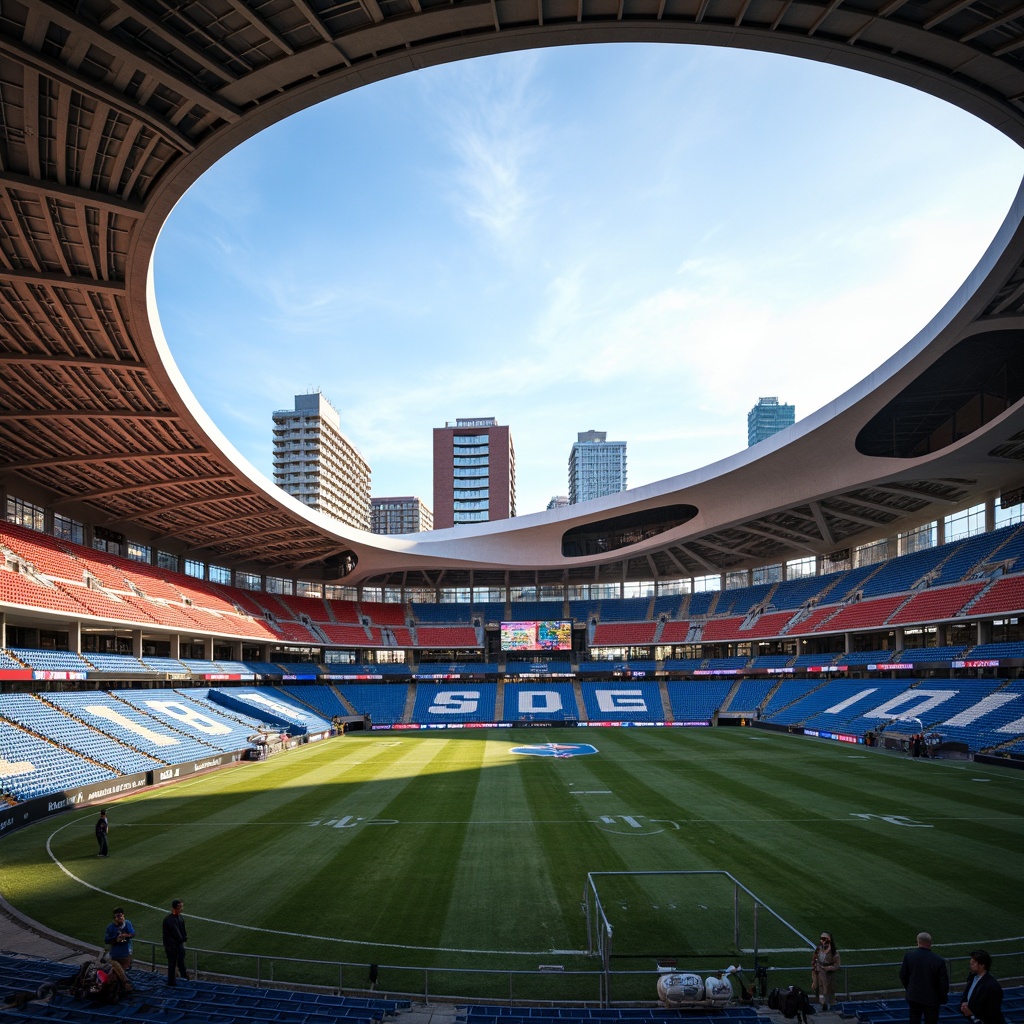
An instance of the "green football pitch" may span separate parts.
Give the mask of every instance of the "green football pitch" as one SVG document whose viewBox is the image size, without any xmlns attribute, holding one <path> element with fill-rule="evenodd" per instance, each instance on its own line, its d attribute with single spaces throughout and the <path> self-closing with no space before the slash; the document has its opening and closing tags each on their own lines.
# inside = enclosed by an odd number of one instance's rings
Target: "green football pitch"
<svg viewBox="0 0 1024 1024">
<path fill-rule="evenodd" d="M 535 971 L 541 965 L 584 971 L 594 971 L 595 891 L 611 927 L 615 966 L 649 972 L 654 957 L 671 956 L 702 971 L 752 963 L 753 947 L 773 970 L 806 968 L 808 939 L 830 929 L 848 965 L 892 962 L 926 929 L 947 957 L 981 946 L 996 954 L 1024 949 L 1024 773 L 962 761 L 926 761 L 760 730 L 738 729 L 546 729 L 357 734 L 305 746 L 260 763 L 242 763 L 109 805 L 111 857 L 96 858 L 93 807 L 34 825 L 3 840 L 0 891 L 20 911 L 62 932 L 99 945 L 113 905 L 124 904 L 141 940 L 135 954 L 147 960 L 172 897 L 184 899 L 190 942 L 209 970 L 245 973 L 240 954 L 261 954 L 261 973 L 300 978 L 287 958 L 345 963 L 354 987 L 370 962 L 381 963 L 382 983 L 402 991 L 490 991 L 481 974 L 449 976 L 451 969 Z M 549 743 L 592 744 L 594 753 L 555 757 L 523 752 Z M 866 970 L 849 978 L 851 991 L 885 987 Z M 444 968 L 423 983 L 422 968 Z M 505 980 L 493 995 L 510 994 Z"/>
</svg>

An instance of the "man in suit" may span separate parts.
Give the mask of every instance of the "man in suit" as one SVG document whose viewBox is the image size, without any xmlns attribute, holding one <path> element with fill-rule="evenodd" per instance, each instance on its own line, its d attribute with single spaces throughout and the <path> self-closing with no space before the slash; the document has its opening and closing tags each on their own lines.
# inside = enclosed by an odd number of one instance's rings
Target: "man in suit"
<svg viewBox="0 0 1024 1024">
<path fill-rule="evenodd" d="M 1001 1007 L 1003 992 L 1000 984 L 990 973 L 991 957 L 985 950 L 977 950 L 970 954 L 970 977 L 960 1005 L 961 1012 L 974 1024 L 1006 1024 Z"/>
<path fill-rule="evenodd" d="M 176 986 L 176 972 L 185 981 L 189 981 L 185 961 L 185 951 L 187 940 L 185 921 L 182 915 L 183 901 L 175 898 L 171 905 L 171 912 L 163 919 L 162 938 L 168 965 L 166 986 Z"/>
<path fill-rule="evenodd" d="M 933 1024 L 937 1024 L 941 1006 L 946 1003 L 949 987 L 949 977 L 946 961 L 931 950 L 932 940 L 929 933 L 922 932 L 917 935 L 917 947 L 905 954 L 900 968 L 899 977 L 905 989 L 909 1008 L 909 1024 Z"/>
</svg>

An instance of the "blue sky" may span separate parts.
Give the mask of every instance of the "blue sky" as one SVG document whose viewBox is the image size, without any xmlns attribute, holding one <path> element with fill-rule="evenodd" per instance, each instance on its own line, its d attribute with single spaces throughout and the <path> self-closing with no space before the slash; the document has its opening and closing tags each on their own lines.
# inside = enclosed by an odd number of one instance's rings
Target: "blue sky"
<svg viewBox="0 0 1024 1024">
<path fill-rule="evenodd" d="M 963 281 L 994 235 L 1024 172 L 1024 154 L 995 130 L 929 96 L 854 72 L 770 54 L 682 46 L 596 45 L 508 54 L 424 70 L 338 97 L 275 125 L 224 158 L 191 189 L 170 216 L 156 249 L 156 295 L 165 335 L 189 386 L 226 436 L 257 469 L 271 477 L 271 414 L 307 390 L 321 389 L 340 412 L 342 428 L 372 466 L 373 495 L 417 494 L 432 506 L 431 430 L 459 417 L 494 416 L 513 430 L 520 514 L 541 511 L 553 494 L 565 494 L 568 452 L 578 432 L 594 428 L 627 443 L 631 488 L 706 465 L 746 447 L 746 413 L 760 395 L 777 395 L 803 418 L 856 383 L 920 330 Z"/>
</svg>

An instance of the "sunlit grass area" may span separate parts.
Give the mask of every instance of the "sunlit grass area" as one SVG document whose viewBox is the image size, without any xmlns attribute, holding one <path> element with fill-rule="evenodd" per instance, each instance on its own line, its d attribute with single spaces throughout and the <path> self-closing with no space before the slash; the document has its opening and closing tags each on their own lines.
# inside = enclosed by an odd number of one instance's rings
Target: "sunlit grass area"
<svg viewBox="0 0 1024 1024">
<path fill-rule="evenodd" d="M 758 947 L 770 965 L 806 965 L 799 938 L 830 929 L 848 963 L 893 960 L 925 928 L 947 955 L 985 944 L 993 951 L 1020 949 L 1024 904 L 1024 775 L 965 762 L 930 762 L 755 730 L 612 729 L 606 730 L 486 730 L 427 735 L 355 734 L 281 754 L 265 763 L 244 763 L 109 805 L 111 856 L 96 858 L 93 807 L 28 828 L 3 840 L 0 887 L 14 906 L 51 927 L 99 945 L 113 905 L 124 904 L 141 940 L 159 941 L 159 923 L 173 897 L 183 898 L 192 948 L 341 962 L 423 967 L 533 969 L 543 963 L 593 971 L 584 903 L 589 872 L 727 871 L 779 918 L 760 912 Z M 701 970 L 752 957 L 751 903 L 745 903 L 738 947 L 734 938 L 732 894 L 711 879 L 652 876 L 601 882 L 616 954 L 646 967 L 652 955 L 700 958 Z M 598 752 L 585 756 L 540 757 L 514 753 L 512 748 L 552 742 L 592 742 Z M 413 990 L 420 982 L 392 975 L 396 988 Z M 450 983 L 465 992 L 465 976 Z"/>
</svg>

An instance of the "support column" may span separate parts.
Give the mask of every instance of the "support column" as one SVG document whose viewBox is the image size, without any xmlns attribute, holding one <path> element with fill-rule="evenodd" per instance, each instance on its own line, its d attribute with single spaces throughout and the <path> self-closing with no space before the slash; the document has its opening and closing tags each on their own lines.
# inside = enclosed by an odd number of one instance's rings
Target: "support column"
<svg viewBox="0 0 1024 1024">
<path fill-rule="evenodd" d="M 81 643 L 82 629 L 80 621 L 73 621 L 69 623 L 68 634 L 68 638 L 69 650 L 74 653 L 81 654 Z"/>
<path fill-rule="evenodd" d="M 142 634 L 142 629 L 134 629 L 131 631 L 132 651 L 133 656 L 137 658 L 141 658 L 143 653 Z"/>
<path fill-rule="evenodd" d="M 976 625 L 977 638 L 976 643 L 981 644 L 991 643 L 992 633 L 992 622 L 989 620 L 977 620 Z"/>
<path fill-rule="evenodd" d="M 179 658 L 180 652 L 180 634 L 173 634 L 169 636 L 170 646 L 169 657 L 175 659 Z"/>
</svg>

